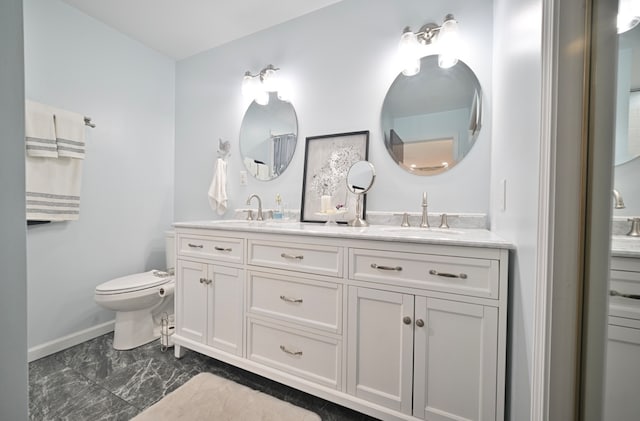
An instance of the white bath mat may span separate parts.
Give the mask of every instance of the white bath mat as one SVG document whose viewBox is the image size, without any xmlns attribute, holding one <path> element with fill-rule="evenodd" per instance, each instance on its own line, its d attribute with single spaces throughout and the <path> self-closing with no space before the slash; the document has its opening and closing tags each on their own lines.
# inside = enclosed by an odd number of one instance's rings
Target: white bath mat
<svg viewBox="0 0 640 421">
<path fill-rule="evenodd" d="M 238 421 L 246 420 L 257 421 L 320 421 L 320 417 L 314 413 L 255 390 L 209 373 L 200 373 L 192 378 L 180 387 L 136 416 L 132 421 L 188 421 L 192 420 Z"/>
</svg>

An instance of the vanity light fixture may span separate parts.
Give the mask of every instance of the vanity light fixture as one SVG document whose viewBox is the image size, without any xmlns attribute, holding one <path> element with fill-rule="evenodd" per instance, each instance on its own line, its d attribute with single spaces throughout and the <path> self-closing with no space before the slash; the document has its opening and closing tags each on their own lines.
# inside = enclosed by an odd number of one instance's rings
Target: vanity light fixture
<svg viewBox="0 0 640 421">
<path fill-rule="evenodd" d="M 253 75 L 250 71 L 246 71 L 243 78 L 242 87 L 243 96 L 244 95 L 253 99 L 260 105 L 267 105 L 269 101 L 269 92 L 277 92 L 279 99 L 286 101 L 287 99 L 283 88 L 279 80 L 276 72 L 281 69 L 275 67 L 271 64 L 269 64 L 259 72 Z"/>
<path fill-rule="evenodd" d="M 626 32 L 636 27 L 640 22 L 640 0 L 620 0 L 619 4 L 617 20 L 617 30 L 618 34 Z"/>
<path fill-rule="evenodd" d="M 458 42 L 458 23 L 452 14 L 447 14 L 444 19 L 443 24 L 439 26 L 434 23 L 428 23 L 422 26 L 418 32 L 414 32 L 406 26 L 400 39 L 399 50 L 403 66 L 403 74 L 407 76 L 412 76 L 416 74 L 420 71 L 421 45 L 437 45 L 439 50 L 438 65 L 442 68 L 448 68 L 454 66 L 458 60 L 457 56 Z"/>
</svg>

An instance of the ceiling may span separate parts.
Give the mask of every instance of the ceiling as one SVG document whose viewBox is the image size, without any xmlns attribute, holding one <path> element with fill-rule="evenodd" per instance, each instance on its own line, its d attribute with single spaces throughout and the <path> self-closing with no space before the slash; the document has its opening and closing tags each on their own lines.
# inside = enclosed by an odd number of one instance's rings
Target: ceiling
<svg viewBox="0 0 640 421">
<path fill-rule="evenodd" d="M 182 59 L 220 45 L 276 25 L 338 2 L 342 0 L 250 0 L 234 1 L 212 0 L 112 0 L 105 1 L 90 0 L 62 0 L 70 5 L 157 51 L 177 60 Z"/>
</svg>

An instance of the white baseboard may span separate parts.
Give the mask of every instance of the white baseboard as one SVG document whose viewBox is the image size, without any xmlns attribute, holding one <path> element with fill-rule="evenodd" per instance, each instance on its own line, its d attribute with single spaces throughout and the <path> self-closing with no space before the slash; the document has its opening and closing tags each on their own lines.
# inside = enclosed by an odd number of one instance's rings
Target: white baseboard
<svg viewBox="0 0 640 421">
<path fill-rule="evenodd" d="M 99 325 L 88 328 L 39 345 L 29 348 L 28 353 L 28 362 L 31 362 L 41 358 L 55 353 L 81 343 L 112 331 L 114 330 L 115 320 L 113 320 Z"/>
</svg>

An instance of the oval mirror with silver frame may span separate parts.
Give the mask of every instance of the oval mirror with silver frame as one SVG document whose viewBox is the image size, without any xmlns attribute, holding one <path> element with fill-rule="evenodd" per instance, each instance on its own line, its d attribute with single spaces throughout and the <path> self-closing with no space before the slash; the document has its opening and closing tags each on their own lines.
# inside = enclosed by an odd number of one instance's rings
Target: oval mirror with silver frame
<svg viewBox="0 0 640 421">
<path fill-rule="evenodd" d="M 259 180 L 268 181 L 276 178 L 284 172 L 293 158 L 297 141 L 298 132 L 297 117 L 294 107 L 290 102 L 280 100 L 275 92 L 270 92 L 269 101 L 267 105 L 261 105 L 253 101 L 245 113 L 240 130 L 239 143 L 242 159 L 248 173 Z"/>
<path fill-rule="evenodd" d="M 369 226 L 365 219 L 363 210 L 364 208 L 361 204 L 363 201 L 363 197 L 371 188 L 375 180 L 376 175 L 374 165 L 367 161 L 358 161 L 351 166 L 347 174 L 346 181 L 348 190 L 356 195 L 356 202 L 355 219 L 348 223 L 349 226 L 360 227 L 364 227 Z"/>
<path fill-rule="evenodd" d="M 615 165 L 618 166 L 626 163 L 640 156 L 640 25 L 618 35 L 618 64 L 616 118 L 615 151 Z"/>
<path fill-rule="evenodd" d="M 421 58 L 421 71 L 413 76 L 398 75 L 387 92 L 381 111 L 381 123 L 385 145 L 392 159 L 402 168 L 415 175 L 436 175 L 448 170 L 458 164 L 471 150 L 480 132 L 482 117 L 482 92 L 480 84 L 474 72 L 461 60 L 454 66 L 446 69 L 438 67 L 438 55 L 430 55 Z"/>
</svg>

